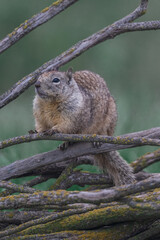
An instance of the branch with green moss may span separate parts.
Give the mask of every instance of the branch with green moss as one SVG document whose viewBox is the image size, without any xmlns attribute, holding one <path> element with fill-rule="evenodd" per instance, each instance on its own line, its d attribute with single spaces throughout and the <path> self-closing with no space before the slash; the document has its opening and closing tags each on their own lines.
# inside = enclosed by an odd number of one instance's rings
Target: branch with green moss
<svg viewBox="0 0 160 240">
<path fill-rule="evenodd" d="M 77 203 L 87 203 L 96 204 L 105 203 L 118 200 L 126 196 L 144 191 L 147 191 L 156 188 L 160 187 L 160 179 L 153 177 L 155 178 L 151 178 L 135 183 L 136 184 L 125 185 L 118 187 L 111 188 L 92 192 L 84 191 L 78 192 L 61 190 L 55 191 L 45 191 L 35 192 L 31 194 L 22 194 L 11 196 L 4 197 L 0 198 L 0 208 L 1 210 L 6 209 L 13 209 L 37 206 L 50 205 L 63 205 Z"/>
<path fill-rule="evenodd" d="M 76 215 L 64 217 L 63 219 L 58 219 L 55 221 L 50 221 L 43 224 L 35 225 L 30 227 L 25 230 L 21 231 L 17 236 L 19 235 L 23 236 L 33 234 L 50 234 L 54 232 L 58 232 L 72 230 L 88 230 L 98 228 L 96 229 L 101 228 L 104 226 L 106 226 L 114 224 L 127 223 L 131 221 L 132 221 L 134 225 L 134 221 L 143 222 L 154 221 L 154 219 L 160 217 L 160 212 L 155 211 L 151 211 L 148 209 L 142 209 L 129 207 L 128 205 L 124 204 L 123 205 L 107 206 L 109 207 L 100 208 L 88 211 L 89 212 L 79 214 L 78 216 Z M 23 223 L 20 227 L 22 228 Z"/>
<path fill-rule="evenodd" d="M 68 182 L 68 177 L 72 174 L 74 169 L 77 165 L 77 161 L 75 160 L 70 164 L 69 164 L 57 179 L 55 183 L 50 188 L 50 190 L 67 189 L 62 186 L 65 181 L 65 183 Z"/>
<path fill-rule="evenodd" d="M 160 186 L 160 182 L 159 178 L 151 178 L 141 182 L 126 186 L 116 187 L 99 191 L 89 192 L 81 191 L 83 192 L 49 191 L 36 192 L 32 194 L 22 194 L 0 198 L 0 203 L 1 209 L 16 208 L 31 208 L 28 212 L 20 211 L 1 213 L 2 217 L 7 222 L 11 222 L 19 213 L 19 218 L 25 222 L 16 227 L 10 228 L 0 232 L 1 239 L 8 239 L 11 237 L 17 239 L 23 239 L 22 236 L 25 238 L 34 239 L 41 235 L 44 237 L 50 237 L 54 233 L 59 232 L 64 233 L 64 230 L 83 230 L 87 230 L 95 228 L 99 228 L 99 232 L 104 225 L 112 225 L 106 229 L 110 232 L 105 232 L 105 236 L 116 236 L 120 240 L 119 235 L 129 237 L 133 236 L 133 227 L 139 220 L 144 223 L 140 226 L 138 222 L 137 231 L 134 232 L 134 235 L 139 233 L 140 229 L 144 231 L 152 225 L 156 218 L 160 218 L 159 205 L 159 201 L 160 189 L 156 188 Z M 59 208 L 60 213 L 49 213 L 44 210 L 48 203 L 48 210 L 52 205 L 55 210 L 57 205 Z M 120 227 L 121 225 L 125 224 L 126 229 L 124 233 Z M 128 222 L 132 220 L 132 228 L 129 227 Z M 94 203 L 90 205 L 83 204 L 82 202 Z M 115 228 L 114 234 L 119 233 L 118 235 L 112 235 L 113 228 Z M 38 213 L 41 205 L 43 210 L 44 211 Z M 158 232 L 156 226 L 152 232 Z M 63 211 L 68 205 L 69 210 Z M 93 231 L 90 237 L 97 233 Z M 76 196 L 77 195 L 80 201 L 77 201 Z M 78 204 L 72 204 L 75 202 L 81 202 Z M 33 214 L 34 220 L 30 220 Z M 73 232 L 73 236 L 75 236 L 76 232 Z M 136 193 L 140 193 L 137 195 L 132 195 Z M 109 205 L 105 205 L 108 201 Z M 3 202 L 4 204 L 4 208 L 2 208 Z M 42 217 L 47 214 L 49 216 Z M 122 235 L 125 233 L 129 235 Z M 84 236 L 88 236 L 85 233 Z M 96 207 L 95 202 L 98 206 Z"/>
<path fill-rule="evenodd" d="M 36 191 L 34 189 L 27 186 L 17 185 L 17 184 L 5 181 L 0 181 L 0 188 L 4 188 L 12 190 L 15 192 L 26 193 L 32 193 Z"/>
<path fill-rule="evenodd" d="M 46 240 L 55 239 L 59 240 L 64 239 L 75 239 L 80 240 L 82 239 L 95 240 L 99 239 L 104 240 L 113 240 L 111 239 L 118 240 L 122 239 L 129 237 L 134 236 L 132 235 L 146 230 L 153 222 L 154 221 L 142 221 L 144 222 L 139 222 L 121 223 L 117 225 L 109 226 L 107 228 L 103 228 L 94 230 L 84 230 L 62 231 L 61 232 L 46 234 L 32 234 L 26 235 L 24 236 L 19 234 L 18 236 L 14 237 L 16 235 L 12 235 L 13 240 L 17 240 L 17 238 L 22 239 L 29 239 Z M 9 238 L 5 238 L 6 240 Z"/>
<path fill-rule="evenodd" d="M 11 228 L 4 231 L 0 232 L 0 237 L 2 237 L 10 235 L 21 231 L 30 227 L 35 226 L 39 224 L 43 224 L 59 219 L 73 215 L 80 214 L 93 210 L 96 207 L 86 207 L 88 208 L 73 209 L 67 210 L 61 213 L 53 213 L 48 216 L 43 217 L 33 220 L 27 222 L 18 226 L 18 227 Z"/>
<path fill-rule="evenodd" d="M 132 164 L 131 162 L 131 166 L 133 167 L 135 173 L 136 173 L 142 170 L 150 165 L 159 161 L 160 161 L 160 149 L 159 149 L 155 151 L 150 153 L 146 153 L 146 154 L 140 157 L 135 161 Z"/>
<path fill-rule="evenodd" d="M 36 211 L 32 210 L 28 211 L 16 210 L 12 210 L 14 211 L 6 211 L 0 212 L 0 223 L 13 224 L 21 224 L 28 221 L 39 218 L 45 216 L 51 215 L 53 213 L 50 211 L 44 210 Z"/>
<path fill-rule="evenodd" d="M 132 221 L 134 226 L 134 221 L 145 220 L 154 222 L 154 219 L 160 217 L 159 206 L 159 199 L 160 189 L 156 189 L 153 191 L 144 193 L 140 193 L 140 195 L 131 195 L 119 200 L 120 202 L 110 206 L 104 207 L 100 205 L 97 209 L 95 206 L 78 209 L 68 210 L 63 212 L 50 214 L 49 216 L 29 221 L 16 227 L 8 229 L 4 231 L 0 232 L 1 237 L 10 235 L 16 233 L 20 232 L 19 235 L 42 234 L 49 234 L 55 232 L 67 230 L 86 230 L 101 227 L 105 225 L 109 225 L 117 223 L 121 223 L 125 222 Z M 134 207 L 132 206 L 134 201 Z"/>
</svg>

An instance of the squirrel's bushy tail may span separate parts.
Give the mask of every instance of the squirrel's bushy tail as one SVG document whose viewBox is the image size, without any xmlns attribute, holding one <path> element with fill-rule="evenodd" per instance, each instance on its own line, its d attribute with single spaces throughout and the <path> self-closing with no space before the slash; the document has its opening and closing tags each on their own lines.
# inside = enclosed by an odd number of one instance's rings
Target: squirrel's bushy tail
<svg viewBox="0 0 160 240">
<path fill-rule="evenodd" d="M 120 155 L 117 151 L 112 151 L 107 153 L 99 154 L 95 155 L 95 164 L 99 166 L 103 171 L 103 172 L 108 174 L 111 178 L 116 186 L 120 185 L 133 183 L 135 181 L 135 177 L 133 173 L 133 169 L 130 166 Z"/>
</svg>

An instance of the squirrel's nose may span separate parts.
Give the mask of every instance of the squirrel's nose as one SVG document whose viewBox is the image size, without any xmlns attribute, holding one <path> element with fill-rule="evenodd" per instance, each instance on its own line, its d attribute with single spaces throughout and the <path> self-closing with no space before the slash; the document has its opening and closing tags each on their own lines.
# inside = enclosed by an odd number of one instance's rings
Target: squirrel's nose
<svg viewBox="0 0 160 240">
<path fill-rule="evenodd" d="M 40 81 L 36 81 L 35 86 L 37 88 L 39 88 L 41 86 L 41 82 Z"/>
</svg>

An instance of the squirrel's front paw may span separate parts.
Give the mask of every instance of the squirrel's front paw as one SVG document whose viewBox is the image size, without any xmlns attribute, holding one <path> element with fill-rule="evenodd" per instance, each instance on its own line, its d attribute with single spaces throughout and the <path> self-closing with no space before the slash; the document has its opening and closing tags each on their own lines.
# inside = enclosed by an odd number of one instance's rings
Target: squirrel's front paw
<svg viewBox="0 0 160 240">
<path fill-rule="evenodd" d="M 39 133 L 35 130 L 29 130 L 28 133 L 30 134 L 34 134 Z"/>
<path fill-rule="evenodd" d="M 42 134 L 52 136 L 52 135 L 57 133 L 59 132 L 53 129 L 50 129 L 42 132 L 44 133 Z"/>
</svg>

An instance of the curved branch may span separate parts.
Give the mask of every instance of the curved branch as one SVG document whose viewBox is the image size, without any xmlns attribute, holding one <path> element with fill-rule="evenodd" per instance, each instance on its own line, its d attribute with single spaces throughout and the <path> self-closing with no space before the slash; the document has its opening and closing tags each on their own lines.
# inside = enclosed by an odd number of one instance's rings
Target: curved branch
<svg viewBox="0 0 160 240">
<path fill-rule="evenodd" d="M 59 67 L 65 64 L 83 53 L 92 47 L 108 39 L 109 39 L 113 38 L 122 33 L 129 31 L 131 30 L 125 29 L 125 24 L 123 24 L 123 22 L 127 23 L 138 18 L 139 16 L 143 15 L 146 10 L 147 6 L 147 0 L 142 0 L 141 3 L 140 7 L 127 16 L 101 30 L 87 38 L 81 41 L 80 41 L 69 49 L 55 58 L 51 60 L 44 64 L 39 68 L 32 73 L 25 77 L 19 81 L 9 90 L 1 96 L 0 97 L 0 108 L 2 108 L 3 107 L 16 98 L 21 94 L 28 88 L 33 84 L 34 84 L 39 75 L 46 71 L 57 69 Z M 135 30 L 135 25 L 134 27 L 134 32 Z"/>
<path fill-rule="evenodd" d="M 140 4 L 133 12 L 121 19 L 114 23 L 118 24 L 117 23 L 119 24 L 132 22 L 138 18 L 142 16 L 146 13 L 148 5 L 148 0 L 141 0 L 141 3 Z"/>
<path fill-rule="evenodd" d="M 133 134 L 127 134 L 120 136 L 115 137 L 111 136 L 98 135 L 94 134 L 68 134 L 56 133 L 50 136 L 51 135 L 46 135 L 46 133 L 35 133 L 37 134 L 32 134 L 11 138 L 0 142 L 0 149 L 6 148 L 14 145 L 33 141 L 42 140 L 56 140 L 60 141 L 81 142 L 100 142 L 113 144 L 130 145 L 141 146 L 145 145 L 149 145 L 160 146 L 160 140 L 158 139 L 151 139 L 155 137 L 154 136 L 153 134 L 152 138 L 145 137 L 133 137 Z M 160 132 L 159 128 L 156 128 L 156 131 L 159 130 L 159 135 L 159 137 L 157 132 L 156 132 L 156 136 L 160 138 Z M 155 131 L 155 128 L 153 128 L 153 132 Z M 149 129 L 149 131 L 152 130 L 152 129 Z M 143 130 L 142 133 L 143 135 Z"/>
<path fill-rule="evenodd" d="M 156 161 L 160 161 L 160 149 L 157 150 L 153 152 L 149 153 L 148 153 L 142 156 L 135 161 L 131 163 L 132 168 L 133 166 L 134 172 L 135 173 L 136 173 L 142 170 L 152 164 L 158 162 Z"/>
<path fill-rule="evenodd" d="M 28 20 L 27 20 L 18 27 L 16 28 L 2 40 L 0 42 L 0 53 L 1 53 L 10 47 L 18 41 L 27 34 L 39 26 L 51 19 L 58 14 L 67 8 L 74 3 L 78 1 L 79 0 L 58 0 L 48 7 L 47 7 L 44 9 L 39 13 Z"/>
</svg>

